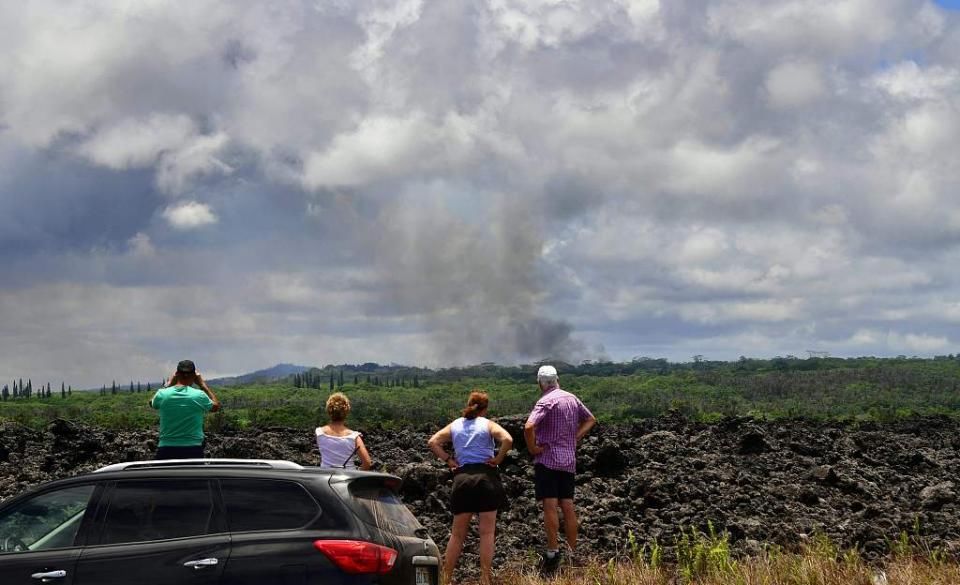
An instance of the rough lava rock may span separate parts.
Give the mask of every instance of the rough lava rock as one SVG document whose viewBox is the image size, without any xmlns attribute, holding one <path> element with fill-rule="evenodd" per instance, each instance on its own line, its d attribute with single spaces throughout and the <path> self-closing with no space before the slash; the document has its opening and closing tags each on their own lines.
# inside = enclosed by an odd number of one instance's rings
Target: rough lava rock
<svg viewBox="0 0 960 585">
<path fill-rule="evenodd" d="M 960 421 L 947 417 L 910 418 L 890 423 L 849 424 L 803 420 L 760 421 L 739 417 L 708 424 L 690 421 L 675 413 L 619 426 L 600 424 L 579 446 L 577 492 L 582 554 L 608 557 L 626 552 L 631 533 L 640 542 L 656 540 L 669 552 L 682 529 L 714 527 L 730 534 L 735 553 L 754 554 L 767 542 L 791 548 L 820 532 L 844 547 L 858 547 L 869 558 L 879 557 L 902 530 L 925 538 L 929 546 L 960 552 L 960 509 L 957 502 L 957 471 L 960 467 Z M 0 498 L 7 498 L 46 481 L 87 472 L 111 463 L 152 458 L 156 445 L 156 430 L 110 431 L 58 419 L 39 432 L 11 422 L 0 422 Z M 451 521 L 448 502 L 453 475 L 427 451 L 426 441 L 435 429 L 429 426 L 401 429 L 374 427 L 360 428 L 378 469 L 401 477 L 401 495 L 441 547 L 445 546 Z M 515 437 L 515 447 L 501 469 L 510 504 L 499 517 L 496 564 L 525 564 L 544 545 L 541 517 L 533 492 L 533 469 L 522 442 L 523 417 L 506 417 L 498 421 Z M 207 454 L 211 457 L 282 458 L 313 466 L 319 462 L 311 429 L 272 428 L 207 434 Z M 472 573 L 477 565 L 475 524 L 461 566 Z"/>
<path fill-rule="evenodd" d="M 922 507 L 926 509 L 936 510 L 940 510 L 944 505 L 956 502 L 957 498 L 957 494 L 954 490 L 954 482 L 947 481 L 923 488 L 920 492 L 920 498 Z"/>
</svg>

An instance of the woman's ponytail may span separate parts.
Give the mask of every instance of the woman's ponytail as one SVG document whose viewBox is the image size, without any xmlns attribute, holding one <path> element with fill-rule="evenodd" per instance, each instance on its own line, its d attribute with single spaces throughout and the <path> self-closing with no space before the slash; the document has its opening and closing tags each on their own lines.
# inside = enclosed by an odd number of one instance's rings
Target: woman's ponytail
<svg viewBox="0 0 960 585">
<path fill-rule="evenodd" d="M 489 399 L 487 393 L 479 391 L 473 391 L 470 395 L 466 407 L 462 411 L 462 415 L 464 418 L 471 419 L 477 418 L 480 413 L 488 409 Z"/>
</svg>

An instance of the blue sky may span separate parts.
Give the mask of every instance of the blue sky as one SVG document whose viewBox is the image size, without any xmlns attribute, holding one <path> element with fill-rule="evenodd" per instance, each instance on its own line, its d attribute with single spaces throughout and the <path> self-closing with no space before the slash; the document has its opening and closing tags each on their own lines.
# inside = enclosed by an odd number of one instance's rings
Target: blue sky
<svg viewBox="0 0 960 585">
<path fill-rule="evenodd" d="M 947 8 L 954 9 L 960 9 L 960 0 L 936 0 L 936 3 Z"/>
<path fill-rule="evenodd" d="M 44 0 L 0 6 L 0 304 L 0 381 L 17 378 L 93 387 L 116 380 L 158 380 L 185 357 L 210 376 L 248 372 L 282 362 L 313 364 L 374 361 L 439 366 L 495 361 L 650 357 L 728 359 L 825 351 L 835 355 L 934 355 L 958 352 L 960 316 L 960 167 L 960 14 L 913 0 L 716 0 L 680 3 L 651 0 L 480 1 L 471 3 L 376 0 L 319 3 L 302 0 L 116 4 Z"/>
</svg>

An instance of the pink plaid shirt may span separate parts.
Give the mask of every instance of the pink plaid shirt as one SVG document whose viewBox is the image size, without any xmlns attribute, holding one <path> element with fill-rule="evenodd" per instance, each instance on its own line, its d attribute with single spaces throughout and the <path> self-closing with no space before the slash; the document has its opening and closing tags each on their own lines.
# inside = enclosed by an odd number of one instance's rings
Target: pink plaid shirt
<svg viewBox="0 0 960 585">
<path fill-rule="evenodd" d="M 534 407 L 528 418 L 527 422 L 535 425 L 535 435 L 537 444 L 544 448 L 544 452 L 534 458 L 534 462 L 551 469 L 575 473 L 576 469 L 576 436 L 580 424 L 593 416 L 587 407 L 574 395 L 559 388 L 555 388 L 543 394 Z"/>
</svg>

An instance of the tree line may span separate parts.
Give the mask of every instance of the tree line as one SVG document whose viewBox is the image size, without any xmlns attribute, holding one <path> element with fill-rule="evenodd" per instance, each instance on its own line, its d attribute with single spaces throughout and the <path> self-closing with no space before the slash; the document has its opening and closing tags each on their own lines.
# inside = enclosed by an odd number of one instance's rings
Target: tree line
<svg viewBox="0 0 960 585">
<path fill-rule="evenodd" d="M 4 401 L 35 398 L 40 399 L 49 399 L 55 394 L 50 383 L 42 384 L 35 388 L 31 379 L 27 379 L 26 384 L 22 378 L 13 381 L 10 385 L 5 384 L 0 392 L 0 400 Z M 135 382 L 131 381 L 126 389 L 114 380 L 109 388 L 104 384 L 97 393 L 102 396 L 108 395 L 115 395 L 119 393 L 149 393 L 154 389 L 151 383 L 144 384 L 139 381 Z M 72 395 L 72 386 L 62 382 L 59 392 L 62 399 Z"/>
<path fill-rule="evenodd" d="M 41 399 L 48 399 L 53 396 L 52 385 L 48 382 L 45 386 L 42 384 L 35 389 L 30 379 L 24 384 L 23 378 L 13 381 L 11 385 L 4 385 L 0 394 L 0 400 L 5 401 L 10 400 L 36 398 Z M 72 395 L 72 386 L 68 386 L 62 382 L 60 390 L 60 394 L 62 398 Z"/>
<path fill-rule="evenodd" d="M 344 388 L 346 378 L 343 370 L 327 373 L 322 370 L 314 368 L 303 372 L 292 375 L 289 379 L 295 388 L 305 388 L 320 389 L 326 387 L 331 391 Z M 403 387 L 420 388 L 419 376 L 415 374 L 408 378 L 406 375 L 384 375 L 382 379 L 378 374 L 364 373 L 366 374 L 354 373 L 352 377 L 353 385 L 357 386 L 362 382 L 370 386 L 383 387 Z"/>
<path fill-rule="evenodd" d="M 130 381 L 127 389 L 126 390 L 120 385 L 113 381 L 109 390 L 106 385 L 102 385 L 102 386 L 98 393 L 102 396 L 111 395 L 116 395 L 119 393 L 127 393 L 132 394 L 144 392 L 145 393 L 150 393 L 153 389 L 152 384 L 148 381 L 145 386 L 139 381 L 136 382 Z M 158 387 L 162 388 L 164 384 L 162 381 Z"/>
</svg>

